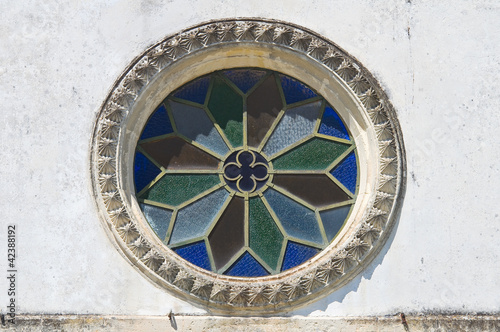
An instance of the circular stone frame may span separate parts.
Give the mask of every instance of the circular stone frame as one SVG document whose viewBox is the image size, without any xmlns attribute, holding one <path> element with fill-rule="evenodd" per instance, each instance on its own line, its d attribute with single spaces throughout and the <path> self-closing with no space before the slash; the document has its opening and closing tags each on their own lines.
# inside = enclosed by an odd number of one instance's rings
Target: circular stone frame
<svg viewBox="0 0 500 332">
<path fill-rule="evenodd" d="M 355 59 L 330 41 L 301 27 L 282 22 L 250 19 L 238 19 L 210 22 L 191 28 L 169 37 L 150 47 L 129 66 L 115 84 L 97 115 L 91 145 L 91 178 L 94 197 L 105 228 L 120 252 L 144 275 L 158 285 L 195 304 L 200 304 L 213 313 L 246 315 L 275 313 L 312 302 L 343 286 L 371 262 L 386 241 L 399 213 L 406 180 L 404 146 L 395 110 L 373 76 Z M 135 197 L 133 177 L 133 162 L 135 147 L 143 127 L 158 104 L 172 91 L 195 78 L 217 70 L 240 67 L 253 67 L 274 70 L 299 79 L 321 94 L 336 110 L 353 136 L 357 149 L 359 168 L 359 188 L 355 205 L 342 230 L 329 246 L 306 263 L 276 275 L 251 278 L 234 277 L 216 274 L 189 263 L 165 246 L 151 229 L 141 211 Z"/>
</svg>

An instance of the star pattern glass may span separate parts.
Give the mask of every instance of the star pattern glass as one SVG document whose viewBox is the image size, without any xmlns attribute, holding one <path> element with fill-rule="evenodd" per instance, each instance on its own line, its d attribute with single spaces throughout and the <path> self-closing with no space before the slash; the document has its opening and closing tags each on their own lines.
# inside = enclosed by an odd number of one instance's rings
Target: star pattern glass
<svg viewBox="0 0 500 332">
<path fill-rule="evenodd" d="M 163 243 L 184 259 L 201 268 L 215 273 L 241 277 L 257 277 L 277 274 L 306 262 L 327 247 L 340 232 L 348 219 L 356 198 L 358 185 L 358 163 L 355 144 L 341 117 L 322 96 L 296 78 L 265 69 L 235 68 L 215 72 L 191 81 L 173 92 L 156 108 L 145 125 L 138 142 L 134 162 L 134 177 L 137 199 L 145 218 Z"/>
</svg>

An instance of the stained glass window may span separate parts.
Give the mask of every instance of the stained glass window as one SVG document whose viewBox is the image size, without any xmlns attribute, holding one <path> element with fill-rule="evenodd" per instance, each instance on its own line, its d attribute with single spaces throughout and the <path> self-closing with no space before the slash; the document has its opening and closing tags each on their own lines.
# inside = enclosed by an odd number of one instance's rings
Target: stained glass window
<svg viewBox="0 0 500 332">
<path fill-rule="evenodd" d="M 355 143 L 338 113 L 322 96 L 295 78 L 268 70 L 244 68 L 219 71 L 191 81 L 170 94 L 155 110 L 144 127 L 136 147 L 134 163 L 134 177 L 136 196 L 147 221 L 163 243 L 184 259 L 204 269 L 220 274 L 244 277 L 255 277 L 276 274 L 304 263 L 328 246 L 339 233 L 348 218 L 356 198 L 358 182 L 358 169 Z"/>
</svg>

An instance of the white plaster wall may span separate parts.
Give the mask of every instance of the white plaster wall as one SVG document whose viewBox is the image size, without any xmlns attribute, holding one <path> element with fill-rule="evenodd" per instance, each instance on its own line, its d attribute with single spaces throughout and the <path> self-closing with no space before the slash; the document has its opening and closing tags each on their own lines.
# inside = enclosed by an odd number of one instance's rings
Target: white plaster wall
<svg viewBox="0 0 500 332">
<path fill-rule="evenodd" d="M 397 109 L 406 146 L 408 177 L 406 195 L 399 224 L 382 252 L 366 270 L 345 287 L 313 305 L 289 314 L 339 316 L 386 315 L 398 312 L 469 313 L 477 312 L 496 313 L 500 311 L 499 257 L 500 211 L 499 133 L 500 115 L 500 4 L 495 0 L 460 1 L 454 0 L 428 1 L 418 0 L 354 1 L 350 0 L 272 1 L 181 0 L 161 1 L 2 1 L 0 5 L 0 302 L 2 313 L 6 304 L 6 279 L 2 276 L 6 270 L 6 224 L 16 224 L 18 239 L 18 313 L 70 313 L 160 315 L 173 311 L 180 314 L 204 314 L 204 310 L 179 300 L 151 284 L 121 256 L 106 236 L 90 194 L 89 151 L 91 132 L 96 113 L 115 80 L 131 61 L 152 43 L 189 26 L 213 19 L 233 17 L 260 17 L 283 20 L 301 25 L 329 38 L 363 63 L 378 79 Z"/>
</svg>

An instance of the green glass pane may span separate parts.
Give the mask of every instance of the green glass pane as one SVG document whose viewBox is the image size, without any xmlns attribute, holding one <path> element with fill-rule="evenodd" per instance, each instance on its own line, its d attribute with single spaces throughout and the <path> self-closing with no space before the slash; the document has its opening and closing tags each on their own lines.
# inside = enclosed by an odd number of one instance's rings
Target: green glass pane
<svg viewBox="0 0 500 332">
<path fill-rule="evenodd" d="M 147 191 L 140 198 L 175 206 L 180 204 L 192 198 L 210 188 L 220 183 L 219 175 L 191 174 L 192 175 L 176 174 L 166 174 Z"/>
<path fill-rule="evenodd" d="M 252 198 L 249 202 L 249 247 L 267 263 L 271 268 L 276 269 L 278 263 L 283 240 L 283 236 L 260 198 Z"/>
<path fill-rule="evenodd" d="M 273 161 L 273 165 L 274 169 L 279 170 L 320 170 L 324 169 L 332 163 L 337 158 L 350 147 L 350 145 L 318 138 L 314 138 L 280 156 Z"/>
<path fill-rule="evenodd" d="M 235 147 L 242 146 L 243 142 L 243 100 L 241 96 L 229 86 L 225 82 L 222 78 L 216 77 L 214 82 L 209 101 L 208 107 L 218 125 L 219 125 L 230 142 Z"/>
</svg>

